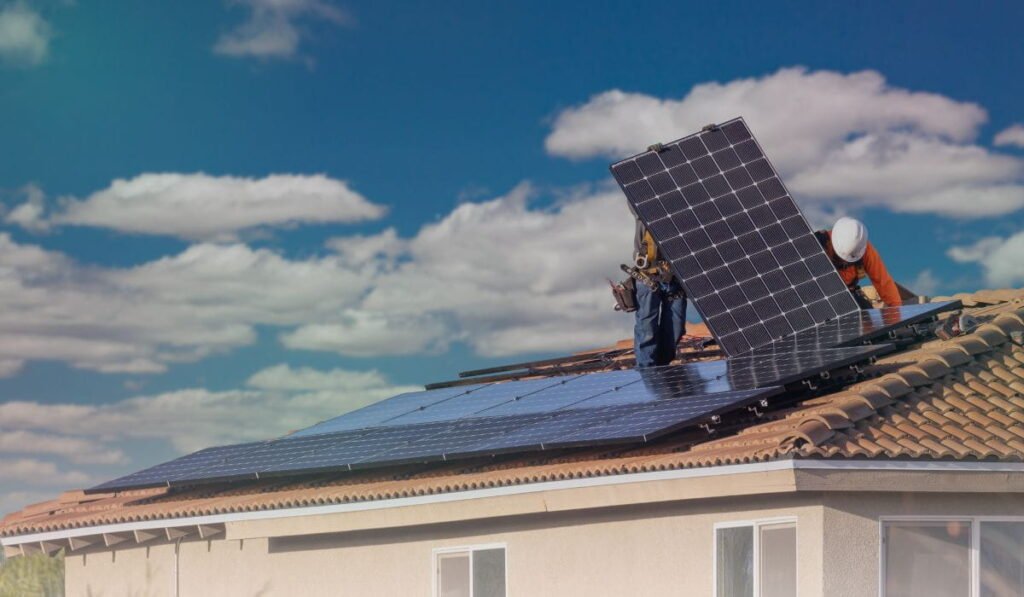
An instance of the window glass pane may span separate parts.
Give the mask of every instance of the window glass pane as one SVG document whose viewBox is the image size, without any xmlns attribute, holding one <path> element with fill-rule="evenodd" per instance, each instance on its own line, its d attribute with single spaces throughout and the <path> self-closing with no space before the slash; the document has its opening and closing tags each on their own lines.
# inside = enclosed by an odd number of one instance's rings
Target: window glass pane
<svg viewBox="0 0 1024 597">
<path fill-rule="evenodd" d="M 760 527 L 760 597 L 791 597 L 797 594 L 796 585 L 796 527 L 792 522 L 787 524 L 765 525 Z"/>
<path fill-rule="evenodd" d="M 953 597 L 970 597 L 970 523 L 966 521 L 888 523 L 885 528 L 885 597 L 933 597 L 938 595 Z"/>
<path fill-rule="evenodd" d="M 717 597 L 753 597 L 753 527 L 718 528 L 716 540 L 717 574 Z"/>
<path fill-rule="evenodd" d="M 468 553 L 454 553 L 450 554 L 438 554 L 438 597 L 470 597 L 470 557 Z"/>
<path fill-rule="evenodd" d="M 980 573 L 981 597 L 1024 597 L 1024 522 L 982 522 L 980 529 Z"/>
<path fill-rule="evenodd" d="M 505 549 L 499 548 L 473 551 L 473 597 L 505 597 Z"/>
</svg>

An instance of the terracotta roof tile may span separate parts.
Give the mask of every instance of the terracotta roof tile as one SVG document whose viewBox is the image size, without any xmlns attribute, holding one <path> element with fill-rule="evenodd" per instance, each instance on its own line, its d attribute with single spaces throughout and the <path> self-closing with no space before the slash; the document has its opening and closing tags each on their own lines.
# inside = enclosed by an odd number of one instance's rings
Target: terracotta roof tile
<svg viewBox="0 0 1024 597">
<path fill-rule="evenodd" d="M 555 454 L 538 454 L 372 472 L 302 476 L 278 481 L 264 480 L 187 489 L 133 491 L 88 496 L 76 491 L 6 516 L 0 524 L 0 536 L 122 522 L 315 505 L 367 501 L 596 476 L 764 461 L 775 458 L 931 458 L 1024 460 L 1024 348 L 1011 341 L 1011 335 L 1024 332 L 1024 290 L 1000 290 L 958 296 L 976 317 L 992 317 L 971 334 L 945 341 L 933 340 L 913 349 L 885 357 L 864 371 L 870 377 L 834 392 L 791 405 L 710 437 L 682 433 L 645 446 L 592 448 Z"/>
</svg>

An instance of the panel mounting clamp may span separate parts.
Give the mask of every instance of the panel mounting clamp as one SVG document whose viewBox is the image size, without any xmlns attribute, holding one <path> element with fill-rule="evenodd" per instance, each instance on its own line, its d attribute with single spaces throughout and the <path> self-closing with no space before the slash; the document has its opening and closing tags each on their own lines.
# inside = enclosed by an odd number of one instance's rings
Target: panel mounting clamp
<svg viewBox="0 0 1024 597">
<path fill-rule="evenodd" d="M 665 149 L 663 144 L 659 142 L 660 143 L 655 143 L 649 146 L 648 145 L 648 150 L 656 153 L 660 153 Z"/>
</svg>

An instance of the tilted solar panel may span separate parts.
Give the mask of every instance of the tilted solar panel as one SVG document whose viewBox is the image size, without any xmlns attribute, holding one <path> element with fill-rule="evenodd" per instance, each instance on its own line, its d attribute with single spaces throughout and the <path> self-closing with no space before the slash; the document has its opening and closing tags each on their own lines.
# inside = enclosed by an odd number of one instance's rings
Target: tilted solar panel
<svg viewBox="0 0 1024 597">
<path fill-rule="evenodd" d="M 741 117 L 723 124 L 665 145 L 660 151 L 648 151 L 611 165 L 612 174 L 622 188 L 634 212 L 649 230 L 690 297 L 727 355 L 737 355 L 859 309 L 776 172 Z"/>
<path fill-rule="evenodd" d="M 963 306 L 959 300 L 933 303 L 917 304 L 861 310 L 855 313 L 847 314 L 812 328 L 784 338 L 764 348 L 787 352 L 798 351 L 815 351 L 834 347 L 853 346 L 886 336 L 891 331 L 909 326 L 934 317 L 940 313 L 958 309 Z"/>
<path fill-rule="evenodd" d="M 405 394 L 381 402 L 373 413 L 407 413 L 379 420 L 359 410 L 334 420 L 328 432 L 322 423 L 309 429 L 319 433 L 299 433 L 274 440 L 208 449 L 98 486 L 91 491 L 158 485 L 246 479 L 268 476 L 393 465 L 406 462 L 424 462 L 506 452 L 574 446 L 589 442 L 645 441 L 667 431 L 700 422 L 778 393 L 785 384 L 884 353 L 891 348 L 890 344 L 787 353 L 776 347 L 762 354 L 717 361 L 696 362 L 642 370 L 630 370 L 514 382 L 478 387 L 480 403 L 464 398 L 459 409 L 451 409 L 454 398 L 473 396 L 473 392 L 439 394 L 433 391 Z M 370 419 L 375 423 L 353 428 Z M 421 404 L 414 411 L 407 411 L 412 404 Z M 416 415 L 401 423 L 406 414 Z M 393 400 L 398 408 L 386 404 Z"/>
</svg>

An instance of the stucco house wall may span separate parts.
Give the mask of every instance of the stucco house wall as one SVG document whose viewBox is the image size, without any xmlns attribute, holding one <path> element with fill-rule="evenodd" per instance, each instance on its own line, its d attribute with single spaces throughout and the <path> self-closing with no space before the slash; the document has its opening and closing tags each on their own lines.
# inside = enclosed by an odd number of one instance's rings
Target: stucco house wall
<svg viewBox="0 0 1024 597">
<path fill-rule="evenodd" d="M 1024 499 L 1006 494 L 853 493 L 814 492 L 803 494 L 726 498 L 639 505 L 328 534 L 210 540 L 96 551 L 67 557 L 67 595 L 111 596 L 130 595 L 162 596 L 241 595 L 432 596 L 433 549 L 495 543 L 506 545 L 508 596 L 664 595 L 713 596 L 714 524 L 723 522 L 796 517 L 800 596 L 862 597 L 878 595 L 879 565 L 879 517 L 897 515 L 945 516 L 964 515 L 1024 516 Z M 281 520 L 282 532 L 290 523 Z"/>
</svg>

